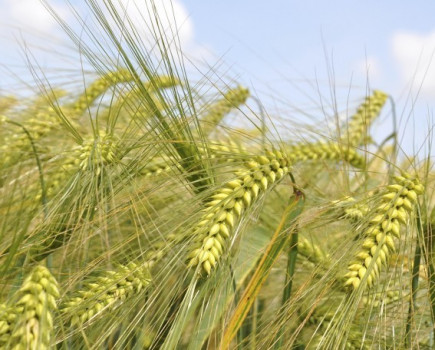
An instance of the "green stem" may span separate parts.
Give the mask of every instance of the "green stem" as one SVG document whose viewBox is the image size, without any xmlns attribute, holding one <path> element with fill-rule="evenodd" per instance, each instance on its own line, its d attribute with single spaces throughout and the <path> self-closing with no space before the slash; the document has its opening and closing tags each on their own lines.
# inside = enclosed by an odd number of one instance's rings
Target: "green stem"
<svg viewBox="0 0 435 350">
<path fill-rule="evenodd" d="M 286 272 L 285 285 L 283 293 L 282 302 L 281 304 L 284 310 L 284 306 L 290 299 L 292 289 L 292 285 L 296 262 L 298 251 L 297 247 L 298 243 L 298 229 L 294 229 L 291 235 L 291 239 L 289 247 L 287 268 Z M 280 349 L 282 348 L 284 328 L 284 324 L 282 324 L 280 329 L 276 337 L 277 339 L 274 346 L 275 349 Z"/>
<path fill-rule="evenodd" d="M 433 227 L 432 218 L 435 211 L 432 211 L 431 216 L 427 218 L 428 223 L 425 228 L 425 235 L 424 239 L 426 250 L 424 255 L 425 257 L 429 275 L 429 295 L 431 307 L 432 331 L 432 336 L 434 331 L 435 325 L 435 268 L 433 262 L 433 256 L 435 241 L 433 238 Z"/>
<path fill-rule="evenodd" d="M 419 281 L 419 274 L 421 259 L 421 251 L 420 240 L 419 236 L 422 234 L 421 229 L 421 225 L 420 217 L 417 218 L 418 237 L 417 235 L 416 247 L 414 255 L 413 267 L 412 272 L 411 293 L 411 297 L 409 305 L 405 336 L 406 336 L 405 345 L 410 348 L 412 347 L 412 333 L 411 328 L 414 321 L 414 313 L 416 300 Z"/>
</svg>

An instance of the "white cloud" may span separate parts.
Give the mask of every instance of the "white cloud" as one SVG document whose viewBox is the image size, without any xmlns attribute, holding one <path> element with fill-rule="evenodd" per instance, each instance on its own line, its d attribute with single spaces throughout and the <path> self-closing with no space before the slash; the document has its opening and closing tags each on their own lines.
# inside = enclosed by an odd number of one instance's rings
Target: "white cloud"
<svg viewBox="0 0 435 350">
<path fill-rule="evenodd" d="M 401 77 L 405 83 L 410 85 L 415 94 L 420 90 L 421 96 L 428 98 L 435 98 L 435 32 L 424 35 L 420 34 L 406 32 L 402 32 L 394 35 L 392 39 L 392 46 L 394 57 L 400 70 Z"/>
<path fill-rule="evenodd" d="M 2 0 L 0 3 L 0 22 L 4 25 L 12 25 L 16 28 L 22 29 L 26 31 L 36 30 L 43 33 L 51 32 L 56 26 L 56 22 L 41 2 L 40 0 Z M 66 13 L 66 7 L 55 3 L 52 4 L 54 10 L 62 15 Z"/>
<path fill-rule="evenodd" d="M 134 33 L 137 38 L 150 49 L 155 48 L 156 36 L 164 35 L 167 44 L 170 43 L 170 49 L 175 50 L 181 49 L 183 52 L 196 57 L 209 57 L 208 51 L 196 43 L 194 35 L 194 24 L 190 17 L 186 8 L 180 0 L 121 0 L 112 0 L 115 9 L 118 14 L 125 18 L 122 25 L 130 34 Z M 113 29 L 118 28 L 115 21 L 107 11 L 103 10 Z M 118 29 L 118 35 L 120 38 L 121 34 Z"/>
</svg>

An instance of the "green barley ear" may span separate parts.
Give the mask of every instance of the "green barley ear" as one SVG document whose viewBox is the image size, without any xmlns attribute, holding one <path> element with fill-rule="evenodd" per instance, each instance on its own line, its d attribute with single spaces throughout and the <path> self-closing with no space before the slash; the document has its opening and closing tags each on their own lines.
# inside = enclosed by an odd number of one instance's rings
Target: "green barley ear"
<svg viewBox="0 0 435 350">
<path fill-rule="evenodd" d="M 107 271 L 93 282 L 86 284 L 84 289 L 77 291 L 75 296 L 68 299 L 61 308 L 61 312 L 71 320 L 71 325 L 81 325 L 99 316 L 105 311 L 112 310 L 122 304 L 122 302 L 147 288 L 151 280 L 148 264 L 140 265 L 131 262 L 126 265 L 121 265 L 114 271 Z"/>
<path fill-rule="evenodd" d="M 53 109 L 49 106 L 36 111 L 35 110 L 35 115 L 25 120 L 19 124 L 27 130 L 28 134 L 26 134 L 22 128 L 18 128 L 13 119 L 2 116 L 1 119 L 2 123 L 14 123 L 16 131 L 5 135 L 4 140 L 0 146 L 0 153 L 2 156 L 0 159 L 0 168 L 14 165 L 17 162 L 32 157 L 32 146 L 28 136 L 30 136 L 33 142 L 37 142 L 44 137 L 48 135 L 55 129 L 59 129 L 61 125 L 58 120 Z"/>
<path fill-rule="evenodd" d="M 250 93 L 248 89 L 241 86 L 236 87 L 238 88 L 228 90 L 221 99 L 206 108 L 206 113 L 200 120 L 201 125 L 204 135 L 209 135 L 216 127 L 220 123 L 224 117 L 234 109 L 244 104 L 249 97 Z"/>
<path fill-rule="evenodd" d="M 365 203 L 357 202 L 355 198 L 347 196 L 339 200 L 335 200 L 330 203 L 334 206 L 334 209 L 338 211 L 340 216 L 349 220 L 356 223 L 365 218 L 369 213 L 369 206 Z"/>
<path fill-rule="evenodd" d="M 309 261 L 315 264 L 328 264 L 330 257 L 328 253 L 324 251 L 321 247 L 312 241 L 302 236 L 299 236 L 298 245 L 297 243 L 298 254 L 303 256 Z"/>
<path fill-rule="evenodd" d="M 8 319 L 10 330 L 10 337 L 7 341 L 5 348 L 16 349 L 49 349 L 52 343 L 53 319 L 53 314 L 57 309 L 56 300 L 59 296 L 57 282 L 48 269 L 43 266 L 36 266 L 24 281 L 23 285 L 18 292 L 20 298 L 10 312 L 16 314 Z"/>
<path fill-rule="evenodd" d="M 388 262 L 390 254 L 395 251 L 394 237 L 400 238 L 400 228 L 402 224 L 406 225 L 409 218 L 412 213 L 417 200 L 418 195 L 423 194 L 424 188 L 418 179 L 411 177 L 408 173 L 394 178 L 396 183 L 388 186 L 382 196 L 382 201 L 374 210 L 374 216 L 370 221 L 368 226 L 363 233 L 364 240 L 360 249 L 351 263 L 348 268 L 349 272 L 345 276 L 345 286 L 351 291 L 359 288 L 363 279 L 366 279 L 366 283 L 369 288 L 373 286 L 381 271 L 383 265 Z"/>
<path fill-rule="evenodd" d="M 138 86 L 132 86 L 134 87 L 124 92 L 123 91 L 113 104 L 109 108 L 105 110 L 104 118 L 110 115 L 118 115 L 123 109 L 127 109 L 127 114 L 128 118 L 136 118 L 141 117 L 145 120 L 154 113 L 153 108 L 151 107 L 143 100 L 141 90 Z M 161 90 L 178 86 L 182 86 L 182 82 L 176 77 L 164 75 L 158 75 L 152 79 L 143 83 L 143 88 L 151 93 L 155 106 L 155 107 L 163 109 L 161 105 L 158 93 Z"/>
<path fill-rule="evenodd" d="M 356 113 L 351 117 L 347 127 L 347 133 L 343 140 L 351 145 L 356 147 L 366 143 L 365 140 L 367 136 L 367 131 L 374 119 L 376 119 L 379 115 L 381 110 L 387 101 L 388 95 L 380 90 L 375 90 L 372 95 L 367 97 L 363 103 L 358 108 Z"/>
<path fill-rule="evenodd" d="M 332 325 L 336 323 L 335 316 L 336 309 L 331 306 L 330 302 L 317 307 L 308 319 L 308 323 L 316 327 L 316 332 L 307 345 L 307 349 L 325 349 L 342 348 L 337 344 L 330 344 L 327 338 L 322 332 L 327 331 Z M 343 349 L 350 350 L 370 349 L 367 338 L 356 325 L 350 324 L 346 330 L 348 333 L 345 341 L 343 341 L 344 345 Z"/>
<path fill-rule="evenodd" d="M 387 290 L 389 291 L 375 293 L 369 297 L 365 295 L 362 299 L 363 304 L 367 307 L 374 307 L 376 308 L 381 306 L 385 306 L 393 303 L 397 301 L 401 300 L 401 294 L 399 290 Z"/>
<path fill-rule="evenodd" d="M 112 134 L 107 134 L 103 131 L 99 131 L 97 136 L 83 141 L 81 145 L 75 148 L 75 151 L 80 161 L 79 168 L 82 170 L 92 169 L 98 176 L 100 173 L 102 165 L 103 166 L 115 163 L 119 160 L 120 155 L 120 151 L 117 140 Z"/>
<path fill-rule="evenodd" d="M 6 344 L 10 339 L 15 323 L 16 323 L 17 315 L 13 307 L 2 303 L 0 306 L 0 349 L 4 349 Z"/>
<path fill-rule="evenodd" d="M 298 144 L 289 147 L 287 151 L 289 158 L 292 163 L 314 160 L 333 160 L 338 161 L 342 160 L 347 162 L 353 166 L 359 168 L 363 168 L 365 164 L 364 158 L 357 153 L 354 149 L 344 145 L 342 147 L 340 144 L 333 142 L 317 142 L 319 143 Z"/>
<path fill-rule="evenodd" d="M 254 205 L 266 190 L 274 185 L 289 172 L 289 163 L 286 157 L 279 151 L 270 151 L 264 156 L 260 156 L 246 163 L 246 168 L 236 172 L 237 177 L 226 183 L 212 195 L 210 200 L 203 211 L 203 215 L 198 224 L 192 230 L 193 241 L 188 264 L 191 268 L 200 265 L 202 274 L 209 275 L 219 261 L 236 227 L 242 219 L 245 212 Z"/>
<path fill-rule="evenodd" d="M 73 103 L 72 108 L 73 112 L 77 115 L 81 115 L 94 101 L 108 89 L 112 86 L 122 83 L 127 83 L 135 80 L 131 73 L 126 69 L 120 69 L 117 71 L 109 72 L 104 75 L 92 83 L 86 88 L 84 93 L 78 97 L 78 99 Z"/>
</svg>

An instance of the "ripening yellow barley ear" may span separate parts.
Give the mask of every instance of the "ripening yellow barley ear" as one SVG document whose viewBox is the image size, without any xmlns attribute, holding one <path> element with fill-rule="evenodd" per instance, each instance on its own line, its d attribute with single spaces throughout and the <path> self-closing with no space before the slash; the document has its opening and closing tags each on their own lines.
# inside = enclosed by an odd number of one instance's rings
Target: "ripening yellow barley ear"
<svg viewBox="0 0 435 350">
<path fill-rule="evenodd" d="M 9 349 L 24 349 L 41 350 L 48 349 L 53 343 L 52 335 L 53 327 L 53 314 L 57 309 L 56 300 L 59 296 L 57 282 L 48 269 L 43 266 L 36 266 L 24 281 L 22 287 L 18 290 L 19 300 L 12 306 L 7 307 L 4 317 L 0 316 L 0 348 Z M 2 344 L 1 340 L 5 340 Z"/>
<path fill-rule="evenodd" d="M 373 121 L 378 117 L 389 96 L 387 94 L 379 90 L 375 90 L 372 95 L 367 97 L 363 103 L 358 108 L 356 113 L 351 117 L 347 126 L 347 130 L 346 134 L 343 138 L 343 142 L 348 143 L 352 146 L 356 147 L 366 143 L 365 141 L 368 129 Z"/>
<path fill-rule="evenodd" d="M 423 193 L 424 187 L 419 181 L 408 174 L 395 177 L 395 183 L 387 187 L 382 196 L 382 201 L 374 210 L 374 216 L 370 221 L 368 226 L 363 233 L 364 240 L 360 249 L 351 263 L 348 268 L 349 272 L 345 276 L 345 285 L 351 291 L 359 288 L 363 279 L 366 279 L 366 283 L 369 288 L 373 286 L 381 271 L 382 266 L 386 264 L 391 253 L 395 251 L 394 237 L 400 238 L 400 229 L 401 225 L 406 225 L 417 201 L 417 197 Z"/>
<path fill-rule="evenodd" d="M 246 210 L 253 206 L 264 193 L 278 182 L 288 173 L 290 164 L 285 156 L 279 151 L 268 151 L 265 156 L 260 156 L 246 163 L 246 168 L 236 172 L 236 178 L 226 183 L 212 195 L 203 212 L 202 217 L 192 232 L 193 239 L 188 263 L 189 267 L 200 266 L 200 273 L 209 275 L 219 262 L 236 227 L 242 219 Z"/>
<path fill-rule="evenodd" d="M 61 308 L 61 312 L 71 320 L 71 325 L 81 325 L 100 315 L 105 311 L 112 310 L 121 304 L 123 300 L 129 298 L 145 289 L 149 285 L 151 278 L 148 264 L 141 265 L 131 262 L 126 265 L 120 265 L 116 271 L 107 271 L 93 282 L 85 284 L 85 288 L 76 292 L 76 296 L 67 299 Z"/>
<path fill-rule="evenodd" d="M 220 123 L 224 117 L 234 109 L 244 104 L 249 97 L 250 93 L 248 89 L 241 86 L 236 87 L 238 88 L 228 90 L 223 96 L 223 97 L 216 102 L 212 104 L 206 108 L 206 114 L 200 119 L 202 130 L 205 135 L 209 135 L 216 127 Z"/>
</svg>

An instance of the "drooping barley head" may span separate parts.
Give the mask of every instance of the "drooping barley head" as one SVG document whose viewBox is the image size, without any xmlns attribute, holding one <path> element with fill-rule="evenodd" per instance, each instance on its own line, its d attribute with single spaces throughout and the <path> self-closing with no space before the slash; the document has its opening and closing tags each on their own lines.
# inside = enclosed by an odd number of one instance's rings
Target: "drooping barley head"
<svg viewBox="0 0 435 350">
<path fill-rule="evenodd" d="M 200 273 L 209 275 L 218 263 L 227 247 L 235 229 L 242 219 L 245 212 L 254 205 L 263 194 L 285 176 L 289 170 L 289 163 L 286 157 L 279 151 L 270 151 L 264 156 L 260 156 L 246 163 L 246 168 L 236 172 L 236 178 L 226 183 L 212 195 L 203 212 L 202 217 L 192 231 L 193 240 L 188 265 L 192 267 L 200 266 Z"/>
<path fill-rule="evenodd" d="M 122 304 L 123 301 L 131 297 L 145 289 L 149 284 L 151 280 L 148 264 L 141 265 L 131 262 L 126 265 L 121 265 L 115 270 L 106 271 L 103 276 L 98 277 L 94 282 L 86 284 L 84 289 L 77 291 L 75 296 L 68 299 L 61 308 L 61 312 L 71 320 L 71 325 L 81 325 L 99 316 L 105 311 L 112 310 Z"/>
<path fill-rule="evenodd" d="M 373 286 L 381 271 L 383 265 L 385 265 L 389 259 L 391 253 L 395 251 L 395 247 L 394 238 L 400 238 L 400 229 L 401 225 L 406 225 L 416 203 L 418 195 L 422 194 L 424 190 L 423 185 L 416 179 L 407 174 L 395 177 L 395 183 L 387 187 L 382 196 L 382 201 L 374 210 L 374 216 L 370 221 L 363 233 L 364 240 L 360 249 L 351 263 L 348 268 L 349 272 L 345 276 L 345 287 L 352 291 L 358 289 L 363 279 L 366 279 L 366 284 L 369 288 Z"/>
</svg>

